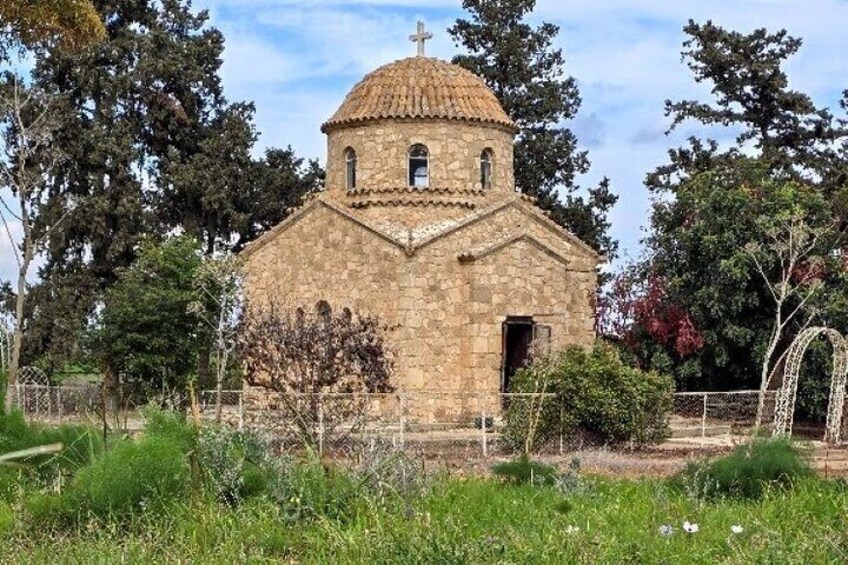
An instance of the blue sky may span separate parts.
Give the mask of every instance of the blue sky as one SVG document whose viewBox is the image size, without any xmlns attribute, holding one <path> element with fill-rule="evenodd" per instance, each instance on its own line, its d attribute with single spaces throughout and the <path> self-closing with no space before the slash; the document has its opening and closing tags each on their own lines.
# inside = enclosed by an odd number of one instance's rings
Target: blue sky
<svg viewBox="0 0 848 565">
<path fill-rule="evenodd" d="M 835 108 L 842 90 L 848 87 L 848 32 L 848 0 L 678 0 L 674 1 L 578 0 L 539 0 L 532 21 L 552 21 L 562 28 L 556 44 L 564 50 L 567 73 L 577 78 L 583 102 L 577 118 L 570 123 L 594 164 L 580 184 L 589 185 L 607 175 L 620 199 L 611 217 L 613 234 L 621 243 L 623 260 L 638 255 L 650 199 L 642 183 L 646 173 L 665 162 L 668 149 L 680 145 L 688 135 L 705 133 L 690 123 L 670 136 L 663 135 L 669 123 L 663 115 L 664 99 L 707 98 L 709 87 L 695 84 L 680 57 L 683 27 L 690 18 L 700 21 L 711 19 L 721 26 L 747 32 L 757 27 L 783 28 L 804 39 L 804 46 L 787 67 L 792 87 L 811 94 L 819 105 Z M 256 102 L 260 147 L 292 145 L 300 156 L 325 158 L 325 140 L 318 127 L 333 113 L 351 87 L 367 72 L 385 63 L 414 54 L 414 46 L 407 38 L 420 18 L 435 36 L 427 47 L 428 55 L 449 59 L 458 51 L 445 30 L 463 13 L 460 0 L 195 0 L 193 7 L 210 9 L 211 24 L 224 31 L 226 43 L 223 77 L 226 95 L 232 100 L 251 100 Z M 0 243 L 0 278 L 10 278 L 13 262 L 7 242 Z M 713 131 L 713 138 L 730 139 L 728 132 Z"/>
<path fill-rule="evenodd" d="M 580 184 L 589 185 L 608 175 L 620 200 L 611 217 L 613 235 L 620 240 L 623 258 L 636 256 L 647 220 L 649 198 L 642 184 L 645 174 L 666 161 L 667 150 L 699 130 L 689 123 L 670 136 L 663 135 L 669 123 L 663 115 L 664 99 L 707 98 L 709 87 L 695 84 L 680 57 L 684 26 L 690 18 L 700 21 L 708 19 L 729 28 L 747 32 L 757 27 L 784 28 L 804 39 L 804 46 L 788 67 L 792 87 L 810 93 L 819 105 L 835 107 L 842 90 L 848 87 L 848 37 L 843 28 L 848 19 L 848 0 L 719 0 L 705 1 L 539 0 L 532 21 L 549 21 L 561 27 L 556 45 L 564 50 L 567 72 L 578 80 L 583 103 L 577 118 L 569 124 L 590 154 L 593 167 Z M 213 23 L 223 31 L 227 40 L 223 77 L 229 98 L 255 100 L 261 145 L 292 145 L 300 155 L 324 158 L 325 139 L 318 129 L 362 75 L 385 63 L 414 54 L 414 46 L 407 39 L 421 18 L 435 37 L 428 45 L 428 55 L 449 59 L 458 51 L 445 30 L 463 13 L 460 0 L 197 0 L 195 6 L 209 8 Z M 733 137 L 728 132 L 714 131 L 711 136 L 722 139 Z"/>
</svg>

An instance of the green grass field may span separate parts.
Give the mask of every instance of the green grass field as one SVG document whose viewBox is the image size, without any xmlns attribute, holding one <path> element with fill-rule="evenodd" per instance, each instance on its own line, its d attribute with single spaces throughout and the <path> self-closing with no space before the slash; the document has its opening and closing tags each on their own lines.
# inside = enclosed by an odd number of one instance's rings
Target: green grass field
<svg viewBox="0 0 848 565">
<path fill-rule="evenodd" d="M 399 563 L 807 563 L 848 563 L 848 483 L 817 477 L 804 460 L 810 452 L 784 439 L 756 439 L 715 460 L 690 466 L 687 471 L 669 479 L 627 480 L 581 474 L 579 461 L 559 470 L 523 458 L 495 468 L 499 476 L 463 478 L 442 473 L 425 474 L 423 462 L 386 446 L 376 447 L 345 469 L 328 465 L 316 457 L 277 456 L 262 439 L 250 432 L 206 424 L 196 427 L 178 413 L 149 410 L 143 436 L 110 438 L 104 445 L 94 429 L 71 426 L 56 428 L 25 422 L 19 413 L 0 417 L 0 453 L 60 442 L 66 447 L 55 454 L 39 454 L 19 463 L 0 462 L 0 563 Z"/>
<path fill-rule="evenodd" d="M 8 526 L 0 548 L 0 562 L 69 563 L 185 562 L 204 563 L 271 562 L 342 563 L 843 563 L 848 561 L 848 497 L 842 483 L 805 479 L 790 492 L 771 491 L 759 502 L 724 501 L 704 502 L 657 480 L 621 481 L 588 477 L 574 493 L 566 494 L 556 487 L 509 486 L 487 479 L 463 480 L 444 478 L 437 480 L 425 495 L 413 496 L 358 497 L 337 502 L 345 509 L 332 519 L 323 514 L 294 516 L 260 496 L 234 509 L 210 502 L 178 504 L 160 512 L 143 514 L 123 523 L 85 521 L 68 530 L 28 529 L 24 523 Z M 684 521 L 698 524 L 698 532 L 689 534 L 681 529 Z M 661 535 L 663 525 L 672 526 L 672 535 Z M 742 533 L 732 533 L 731 526 L 742 526 Z"/>
</svg>

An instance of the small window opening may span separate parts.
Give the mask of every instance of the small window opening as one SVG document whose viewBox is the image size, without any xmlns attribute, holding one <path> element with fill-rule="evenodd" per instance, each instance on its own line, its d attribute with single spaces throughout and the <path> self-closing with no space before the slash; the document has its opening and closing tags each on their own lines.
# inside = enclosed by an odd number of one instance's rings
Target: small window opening
<svg viewBox="0 0 848 565">
<path fill-rule="evenodd" d="M 352 148 L 347 148 L 345 151 L 346 173 L 346 189 L 351 190 L 356 188 L 356 174 L 357 158 L 355 150 Z"/>
<path fill-rule="evenodd" d="M 409 185 L 413 187 L 424 188 L 429 187 L 429 153 L 426 146 L 419 144 L 414 144 L 409 151 Z"/>
<path fill-rule="evenodd" d="M 487 148 L 481 153 L 480 162 L 480 176 L 481 188 L 485 190 L 491 189 L 492 185 L 493 155 L 492 150 Z"/>
</svg>

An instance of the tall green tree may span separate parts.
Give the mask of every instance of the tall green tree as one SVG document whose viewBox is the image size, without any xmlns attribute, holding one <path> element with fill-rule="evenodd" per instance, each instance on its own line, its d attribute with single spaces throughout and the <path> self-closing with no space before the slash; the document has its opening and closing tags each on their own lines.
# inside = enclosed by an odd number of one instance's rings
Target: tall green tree
<svg viewBox="0 0 848 565">
<path fill-rule="evenodd" d="M 284 211 L 270 214 L 267 204 L 255 209 L 255 202 L 271 200 L 261 189 L 300 194 L 315 183 L 295 155 L 278 166 L 265 159 L 250 158 L 255 140 L 252 103 L 231 103 L 224 97 L 220 77 L 224 39 L 220 31 L 208 25 L 208 13 L 193 11 L 188 0 L 98 0 L 94 3 L 106 23 L 107 40 L 89 49 L 73 54 L 51 50 L 36 58 L 35 79 L 42 89 L 69 99 L 70 111 L 65 115 L 54 140 L 68 156 L 55 178 L 54 193 L 70 193 L 79 204 L 45 246 L 46 260 L 33 295 L 37 302 L 30 312 L 32 340 L 27 349 L 29 356 L 45 356 L 56 365 L 79 349 L 80 337 L 104 293 L 117 280 L 117 272 L 133 264 L 142 239 L 163 237 L 174 230 L 190 234 L 202 243 L 205 254 L 237 248 L 261 233 L 270 223 L 281 220 Z M 286 168 L 276 179 L 286 179 L 288 184 L 272 187 L 264 180 Z M 61 213 L 62 207 L 57 200 L 54 213 Z"/>
<path fill-rule="evenodd" d="M 696 81 L 712 85 L 712 100 L 666 101 L 666 112 L 675 128 L 688 121 L 728 128 L 737 133 L 736 143 L 724 150 L 715 139 L 691 137 L 686 146 L 669 151 L 669 162 L 647 176 L 646 185 L 655 196 L 644 260 L 627 272 L 628 282 L 617 289 L 637 289 L 626 301 L 634 315 L 623 341 L 642 363 L 673 372 L 681 389 L 731 389 L 759 387 L 763 359 L 768 359 L 768 372 L 802 325 L 811 320 L 845 330 L 848 319 L 840 310 L 845 304 L 846 282 L 844 265 L 829 261 L 821 274 L 823 287 L 802 315 L 792 319 L 777 338 L 775 356 L 765 355 L 774 339 L 775 301 L 767 282 L 781 279 L 776 264 L 767 265 L 764 276 L 744 251 L 769 239 L 762 226 L 779 219 L 789 210 L 799 210 L 798 219 L 814 231 L 840 232 L 845 224 L 845 180 L 838 150 L 846 132 L 827 109 L 817 107 L 808 95 L 791 89 L 783 65 L 801 47 L 801 41 L 782 31 L 773 34 L 763 28 L 744 34 L 690 21 L 684 30 L 688 36 L 682 54 Z M 840 255 L 841 238 L 828 236 L 811 255 L 829 258 Z M 796 305 L 792 296 L 785 305 L 791 313 Z"/>
<path fill-rule="evenodd" d="M 578 148 L 578 140 L 572 131 L 562 124 L 576 117 L 581 101 L 575 79 L 564 74 L 565 61 L 561 50 L 552 47 L 560 28 L 548 22 L 534 28 L 525 20 L 535 7 L 535 0 L 463 0 L 463 8 L 469 12 L 469 19 L 458 19 L 449 32 L 455 41 L 467 50 L 469 54 L 456 56 L 453 61 L 480 76 L 494 92 L 506 112 L 520 129 L 515 145 L 515 184 L 524 192 L 538 198 L 539 205 L 551 214 L 552 219 L 573 232 L 600 252 L 613 256 L 618 244 L 610 238 L 607 214 L 618 199 L 612 192 L 607 179 L 583 192 L 576 182 L 576 177 L 587 172 L 590 166 L 587 152 Z"/>
<path fill-rule="evenodd" d="M 142 399 L 150 391 L 166 389 L 184 391 L 189 375 L 194 371 L 201 340 L 201 319 L 192 307 L 199 297 L 194 285 L 202 261 L 198 244 L 193 238 L 182 236 L 158 244 L 152 241 L 143 243 L 137 260 L 129 267 L 118 271 L 116 283 L 105 293 L 102 312 L 94 330 L 95 350 L 102 360 L 105 373 L 110 376 L 106 383 L 108 389 L 113 390 L 117 386 L 119 374 L 128 389 L 141 394 Z"/>
<path fill-rule="evenodd" d="M 709 103 L 696 100 L 665 101 L 665 114 L 673 119 L 670 131 L 688 121 L 695 121 L 706 126 L 721 126 L 738 131 L 735 146 L 726 151 L 720 151 L 717 141 L 691 137 L 688 146 L 669 151 L 670 162 L 647 176 L 646 184 L 650 190 L 673 193 L 679 181 L 710 168 L 719 160 L 733 160 L 747 147 L 755 149 L 758 157 L 770 170 L 815 183 L 824 190 L 844 191 L 845 177 L 826 173 L 834 167 L 834 142 L 845 137 L 845 128 L 836 126 L 831 111 L 816 106 L 807 94 L 791 89 L 783 65 L 801 47 L 802 41 L 783 30 L 773 33 L 760 28 L 748 34 L 727 30 L 708 21 L 702 25 L 691 20 L 683 29 L 687 35 L 682 56 L 697 83 L 705 82 L 712 85 L 713 100 Z"/>
</svg>

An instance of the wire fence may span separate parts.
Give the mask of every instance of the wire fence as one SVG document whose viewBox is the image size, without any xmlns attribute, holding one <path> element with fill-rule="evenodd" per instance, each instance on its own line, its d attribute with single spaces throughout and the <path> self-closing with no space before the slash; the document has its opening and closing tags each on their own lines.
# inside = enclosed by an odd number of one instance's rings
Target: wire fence
<svg viewBox="0 0 848 565">
<path fill-rule="evenodd" d="M 555 395 L 479 393 L 456 391 L 421 391 L 384 394 L 318 394 L 282 395 L 256 389 L 220 391 L 206 390 L 198 392 L 197 403 L 202 418 L 256 431 L 283 450 L 291 450 L 308 443 L 321 452 L 349 458 L 378 443 L 413 451 L 426 457 L 454 459 L 487 457 L 514 453 L 520 446 L 505 434 L 505 415 L 512 408 L 531 410 L 553 401 Z M 709 444 L 718 440 L 749 434 L 755 424 L 759 399 L 758 390 L 723 392 L 684 392 L 675 394 L 669 421 L 672 441 Z M 16 405 L 32 419 L 46 422 L 104 424 L 128 433 L 139 431 L 145 423 L 140 407 L 124 404 L 103 419 L 104 394 L 99 386 L 55 386 L 36 384 L 19 384 L 15 396 Z M 628 449 L 629 445 L 606 445 L 589 435 L 571 430 L 547 435 L 535 443 L 534 451 L 560 456 L 587 448 Z M 150 404 L 191 410 L 190 398 L 171 394 L 151 399 Z M 767 392 L 762 422 L 769 425 L 773 418 L 775 392 Z"/>
</svg>

